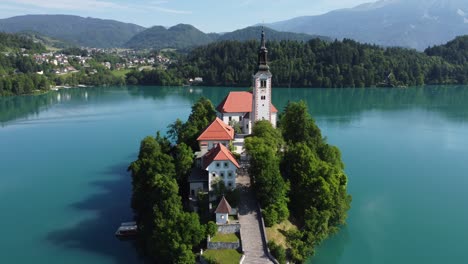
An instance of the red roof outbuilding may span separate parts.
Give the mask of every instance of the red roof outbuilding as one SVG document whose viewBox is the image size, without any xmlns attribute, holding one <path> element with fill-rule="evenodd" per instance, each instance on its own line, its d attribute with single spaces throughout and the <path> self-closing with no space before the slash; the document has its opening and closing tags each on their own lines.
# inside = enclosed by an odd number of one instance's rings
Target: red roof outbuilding
<svg viewBox="0 0 468 264">
<path fill-rule="evenodd" d="M 224 196 L 223 196 L 215 212 L 217 214 L 230 214 L 232 209 L 231 208 L 231 207 L 227 201 Z"/>
</svg>

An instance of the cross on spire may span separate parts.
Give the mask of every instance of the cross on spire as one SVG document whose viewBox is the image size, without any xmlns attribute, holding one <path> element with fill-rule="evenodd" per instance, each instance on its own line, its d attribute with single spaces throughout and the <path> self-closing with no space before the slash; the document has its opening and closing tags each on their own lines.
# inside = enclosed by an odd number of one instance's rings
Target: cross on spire
<svg viewBox="0 0 468 264">
<path fill-rule="evenodd" d="M 268 51 L 266 47 L 266 43 L 265 34 L 263 26 L 262 25 L 261 42 L 261 43 L 258 56 L 258 71 L 269 71 L 269 68 L 267 59 L 267 55 Z"/>
</svg>

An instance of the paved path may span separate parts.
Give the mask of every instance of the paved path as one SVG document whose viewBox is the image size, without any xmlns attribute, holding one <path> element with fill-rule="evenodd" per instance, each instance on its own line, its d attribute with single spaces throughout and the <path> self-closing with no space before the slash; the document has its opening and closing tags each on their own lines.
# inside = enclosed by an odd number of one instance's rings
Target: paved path
<svg viewBox="0 0 468 264">
<path fill-rule="evenodd" d="M 265 253 L 266 246 L 263 242 L 260 229 L 261 221 L 259 218 L 259 214 L 256 199 L 252 189 L 250 186 L 250 178 L 247 176 L 240 176 L 239 174 L 237 181 L 237 187 L 241 191 L 239 209 L 239 221 L 241 225 L 241 237 L 243 250 L 246 257 L 243 263 L 249 264 L 272 263 L 268 258 Z"/>
</svg>

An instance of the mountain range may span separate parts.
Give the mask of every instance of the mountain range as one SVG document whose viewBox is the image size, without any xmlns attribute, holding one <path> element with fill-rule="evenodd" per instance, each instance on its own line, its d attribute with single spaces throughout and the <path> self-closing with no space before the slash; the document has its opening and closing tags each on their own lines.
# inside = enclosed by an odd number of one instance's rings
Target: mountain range
<svg viewBox="0 0 468 264">
<path fill-rule="evenodd" d="M 231 40 L 245 41 L 259 38 L 262 27 L 250 27 L 223 34 L 211 33 L 205 33 L 191 25 L 181 24 L 168 28 L 157 26 L 146 28 L 133 24 L 125 23 L 113 20 L 107 20 L 67 15 L 24 15 L 0 20 L 0 32 L 17 33 L 29 36 L 33 39 L 46 45 L 58 48 L 67 47 L 71 45 L 98 48 L 105 48 L 122 47 L 136 49 L 161 49 L 166 48 L 185 49 L 203 45 L 216 41 Z M 306 41 L 313 38 L 329 39 L 325 37 L 314 36 L 302 33 L 281 32 L 264 27 L 268 40 L 291 40 Z"/>
<path fill-rule="evenodd" d="M 255 26 L 246 28 L 223 34 L 211 33 L 206 34 L 191 25 L 184 24 L 180 24 L 167 29 L 161 26 L 154 26 L 139 33 L 130 39 L 124 46 L 125 48 L 140 49 L 145 49 L 149 48 L 156 49 L 168 48 L 185 49 L 208 44 L 213 42 L 231 40 L 241 41 L 258 40 L 260 36 L 260 32 L 264 30 L 268 40 L 278 41 L 281 40 L 306 41 L 315 38 L 319 38 L 325 40 L 330 40 L 329 38 L 321 36 L 310 35 L 302 33 L 281 32 L 265 27 Z"/>
<path fill-rule="evenodd" d="M 305 41 L 318 37 L 324 39 L 341 39 L 348 38 L 362 42 L 386 46 L 398 46 L 423 50 L 430 46 L 443 44 L 459 36 L 468 34 L 468 0 L 381 0 L 376 2 L 363 4 L 353 8 L 336 10 L 322 15 L 297 17 L 289 20 L 266 24 L 265 31 L 269 40 L 294 40 Z M 146 28 L 133 24 L 116 21 L 65 15 L 24 15 L 0 20 L 0 30 L 8 33 L 29 32 L 35 32 L 39 35 L 80 46 L 101 48 L 122 47 L 141 49 L 156 49 L 167 48 L 186 49 L 217 41 L 230 40 L 242 41 L 259 38 L 260 27 L 249 27 L 224 34 L 212 33 L 205 33 L 190 25 L 181 24 L 168 28 L 161 26 Z"/>
<path fill-rule="evenodd" d="M 382 0 L 374 3 L 363 4 L 354 8 L 337 10 L 322 15 L 297 17 L 289 20 L 268 24 L 271 28 L 282 31 L 323 35 L 339 39 L 348 38 L 363 42 L 387 46 L 400 46 L 422 50 L 430 46 L 444 43 L 458 36 L 468 34 L 468 0 Z"/>
</svg>

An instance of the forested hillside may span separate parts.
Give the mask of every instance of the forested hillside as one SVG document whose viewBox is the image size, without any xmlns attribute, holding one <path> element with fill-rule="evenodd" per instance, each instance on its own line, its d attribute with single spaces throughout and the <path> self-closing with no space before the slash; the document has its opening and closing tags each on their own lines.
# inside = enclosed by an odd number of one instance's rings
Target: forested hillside
<svg viewBox="0 0 468 264">
<path fill-rule="evenodd" d="M 426 49 L 425 53 L 430 56 L 438 56 L 442 57 L 447 61 L 451 63 L 460 65 L 464 65 L 468 64 L 468 35 L 466 36 L 460 36 L 444 45 L 436 46 Z"/>
<path fill-rule="evenodd" d="M 162 26 L 157 26 L 147 29 L 131 38 L 125 45 L 125 47 L 135 49 L 161 49 L 165 48 L 184 49 L 207 44 L 214 41 L 213 36 L 204 33 L 191 25 L 180 24 L 167 29 Z"/>
<path fill-rule="evenodd" d="M 45 51 L 45 47 L 41 44 L 35 43 L 31 40 L 25 37 L 11 34 L 0 33 L 0 95 L 31 93 L 35 89 L 46 90 L 50 89 L 48 79 L 44 76 L 35 74 L 37 72 L 43 70 L 42 65 L 38 65 L 29 54 Z M 23 48 L 24 56 L 19 53 Z"/>
<path fill-rule="evenodd" d="M 120 47 L 132 37 L 139 32 L 145 29 L 135 24 L 125 23 L 117 21 L 92 18 L 87 18 L 69 15 L 26 15 L 24 16 L 18 16 L 4 19 L 0 19 L 0 31 L 12 33 L 16 33 L 24 31 L 33 31 L 48 36 L 70 42 L 79 46 L 105 48 L 116 47 Z"/>
<path fill-rule="evenodd" d="M 273 74 L 273 85 L 277 87 L 335 87 L 408 86 L 428 84 L 466 84 L 468 80 L 468 63 L 466 62 L 468 45 L 462 44 L 466 37 L 451 42 L 446 45 L 429 49 L 425 53 L 403 48 L 384 48 L 373 45 L 363 44 L 350 40 L 328 42 L 317 39 L 311 40 L 305 43 L 293 41 L 268 42 L 270 69 Z M 194 49 L 185 60 L 174 66 L 182 78 L 194 76 L 202 76 L 206 85 L 251 86 L 251 76 L 256 70 L 257 54 L 259 43 L 255 41 L 243 42 L 228 41 L 212 44 Z"/>
<path fill-rule="evenodd" d="M 221 35 L 217 40 L 220 41 L 231 40 L 242 41 L 257 40 L 261 31 L 264 30 L 266 35 L 267 35 L 269 40 L 274 41 L 288 40 L 303 41 L 307 41 L 311 39 L 318 38 L 325 40 L 331 41 L 331 39 L 326 37 L 321 37 L 319 36 L 300 33 L 285 32 L 277 31 L 267 27 L 253 26 L 255 27 L 249 27 L 242 29 L 236 30 L 232 32 Z"/>
<path fill-rule="evenodd" d="M 32 53 L 38 52 L 42 52 L 46 51 L 45 47 L 42 45 L 38 43 L 36 43 L 28 37 L 19 35 L 11 34 L 4 33 L 0 32 L 0 52 L 17 52 L 23 49 L 27 50 Z"/>
</svg>

